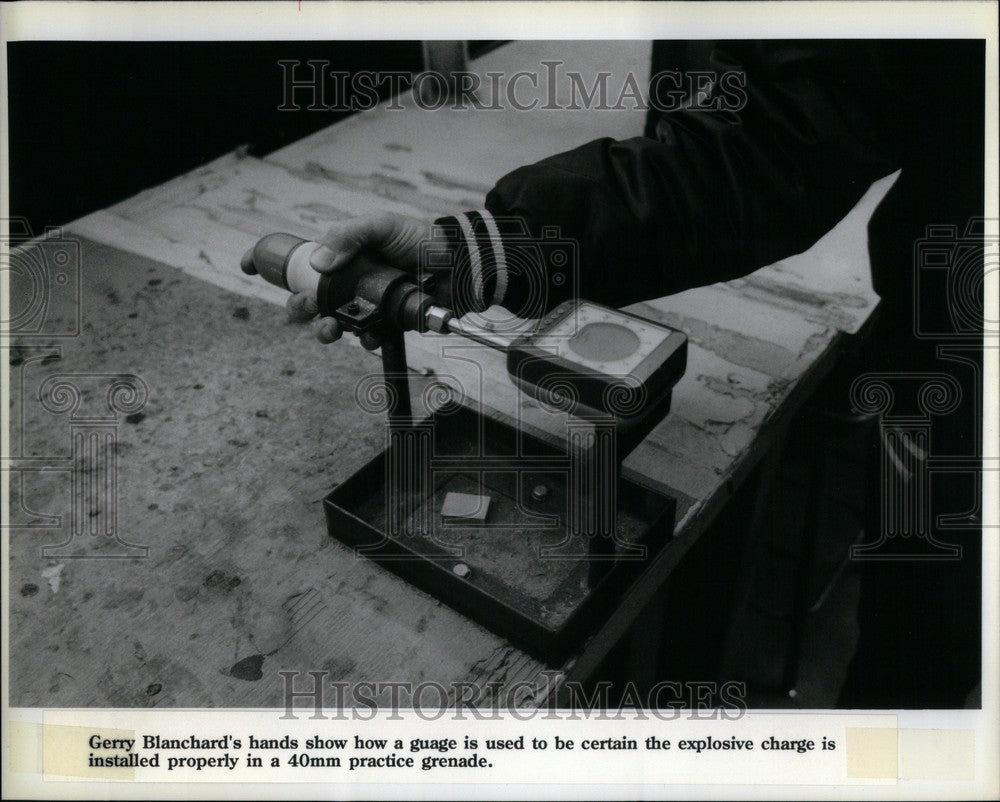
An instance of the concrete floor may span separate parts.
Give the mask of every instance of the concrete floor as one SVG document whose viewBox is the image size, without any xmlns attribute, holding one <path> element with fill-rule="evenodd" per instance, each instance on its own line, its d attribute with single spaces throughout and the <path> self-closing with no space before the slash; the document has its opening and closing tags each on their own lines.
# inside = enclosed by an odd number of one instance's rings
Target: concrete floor
<svg viewBox="0 0 1000 802">
<path fill-rule="evenodd" d="M 284 310 L 261 301 L 236 297 L 163 265 L 86 243 L 82 255 L 81 336 L 11 350 L 13 452 L 63 468 L 31 472 L 12 491 L 10 553 L 10 703 L 14 706 L 97 707 L 278 705 L 281 683 L 268 683 L 267 697 L 252 697 L 264 683 L 246 683 L 228 668 L 250 655 L 272 651 L 290 637 L 280 601 L 301 587 L 337 585 L 314 554 L 327 544 L 318 502 L 332 483 L 343 479 L 383 441 L 383 426 L 375 416 L 358 415 L 353 396 L 333 390 L 370 372 L 372 359 L 359 348 L 318 349 L 308 329 L 284 326 Z M 135 374 L 149 391 L 147 403 L 114 428 L 115 497 L 105 499 L 102 454 L 79 457 L 84 492 L 78 493 L 69 481 L 70 421 L 39 402 L 44 382 L 58 376 L 80 388 L 81 411 L 106 415 L 107 382 L 117 374 Z M 111 537 L 81 536 L 55 549 L 70 534 L 73 504 L 82 504 L 86 533 L 116 522 L 116 538 L 139 547 L 129 549 Z M 44 528 L 31 514 L 58 515 L 59 526 Z M 297 655 L 287 665 L 317 664 Z M 277 672 L 283 653 L 270 659 Z"/>
</svg>

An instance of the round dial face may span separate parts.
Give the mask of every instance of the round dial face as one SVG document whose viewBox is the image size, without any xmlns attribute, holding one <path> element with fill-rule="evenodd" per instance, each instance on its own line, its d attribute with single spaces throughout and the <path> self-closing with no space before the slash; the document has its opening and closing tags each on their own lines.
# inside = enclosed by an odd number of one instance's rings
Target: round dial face
<svg viewBox="0 0 1000 802">
<path fill-rule="evenodd" d="M 651 367 L 641 365 L 669 335 L 670 331 L 621 313 L 615 310 L 582 302 L 568 315 L 555 323 L 550 329 L 532 336 L 532 346 L 577 364 L 588 370 L 611 376 L 631 375 L 642 381 L 651 371 Z"/>
</svg>

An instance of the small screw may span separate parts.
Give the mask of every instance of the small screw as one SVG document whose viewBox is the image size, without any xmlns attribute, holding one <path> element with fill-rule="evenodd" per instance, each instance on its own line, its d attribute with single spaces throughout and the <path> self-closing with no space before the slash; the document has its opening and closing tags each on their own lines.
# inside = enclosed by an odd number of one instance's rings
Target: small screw
<svg viewBox="0 0 1000 802">
<path fill-rule="evenodd" d="M 537 501 L 541 501 L 548 497 L 549 493 L 549 488 L 543 484 L 539 484 L 534 487 L 531 493 L 532 498 Z"/>
<path fill-rule="evenodd" d="M 452 569 L 454 574 L 461 578 L 467 578 L 471 573 L 471 568 L 467 564 L 463 563 L 458 563 Z"/>
<path fill-rule="evenodd" d="M 348 303 L 346 309 L 349 314 L 357 314 L 360 310 L 360 306 L 357 302 L 351 301 L 353 302 Z"/>
</svg>

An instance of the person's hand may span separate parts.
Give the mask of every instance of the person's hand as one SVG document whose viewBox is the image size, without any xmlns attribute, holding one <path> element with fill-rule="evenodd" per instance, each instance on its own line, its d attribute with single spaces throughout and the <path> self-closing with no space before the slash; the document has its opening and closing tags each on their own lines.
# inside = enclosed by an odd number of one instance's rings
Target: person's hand
<svg viewBox="0 0 1000 802">
<path fill-rule="evenodd" d="M 310 259 L 311 266 L 320 273 L 329 273 L 343 268 L 362 252 L 372 258 L 399 269 L 412 270 L 418 266 L 420 244 L 430 230 L 429 224 L 404 216 L 386 213 L 372 213 L 335 223 L 319 241 L 321 246 L 314 251 Z M 290 321 L 304 323 L 314 320 L 318 314 L 315 295 L 308 293 L 291 294 L 286 304 Z M 333 317 L 316 319 L 313 324 L 317 339 L 322 343 L 333 343 L 342 336 L 341 327 Z M 362 335 L 361 344 L 370 350 L 379 347 L 379 340 L 371 335 Z"/>
</svg>

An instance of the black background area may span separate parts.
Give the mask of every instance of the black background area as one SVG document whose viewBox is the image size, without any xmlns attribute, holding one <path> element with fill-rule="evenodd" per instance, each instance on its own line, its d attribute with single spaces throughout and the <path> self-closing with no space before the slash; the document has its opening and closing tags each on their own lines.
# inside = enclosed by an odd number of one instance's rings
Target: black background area
<svg viewBox="0 0 1000 802">
<path fill-rule="evenodd" d="M 261 156 L 347 116 L 347 111 L 308 110 L 308 92 L 295 95 L 300 111 L 280 111 L 285 81 L 278 60 L 327 60 L 330 70 L 398 70 L 416 74 L 422 67 L 420 42 L 383 42 L 46 42 L 13 42 L 8 45 L 9 93 L 10 215 L 26 218 L 35 234 L 121 200 L 246 144 L 253 155 Z M 301 67 L 295 78 L 309 78 Z"/>
</svg>

